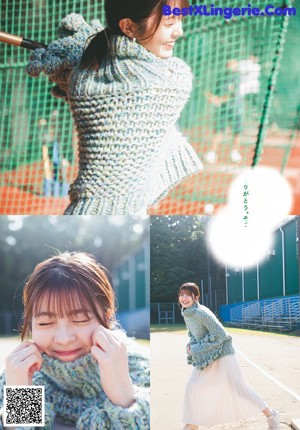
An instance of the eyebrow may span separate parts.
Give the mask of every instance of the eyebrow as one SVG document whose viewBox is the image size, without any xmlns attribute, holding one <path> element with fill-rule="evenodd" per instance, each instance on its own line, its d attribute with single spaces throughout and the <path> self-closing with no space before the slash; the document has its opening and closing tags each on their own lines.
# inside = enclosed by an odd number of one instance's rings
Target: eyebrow
<svg viewBox="0 0 300 430">
<path fill-rule="evenodd" d="M 90 311 L 86 309 L 77 309 L 67 312 L 67 316 L 75 316 L 79 314 L 91 314 L 91 311 Z M 39 312 L 39 313 L 35 315 L 35 318 L 46 316 L 50 317 L 56 317 L 57 314 L 53 312 L 47 311 L 42 311 L 44 312 Z"/>
</svg>

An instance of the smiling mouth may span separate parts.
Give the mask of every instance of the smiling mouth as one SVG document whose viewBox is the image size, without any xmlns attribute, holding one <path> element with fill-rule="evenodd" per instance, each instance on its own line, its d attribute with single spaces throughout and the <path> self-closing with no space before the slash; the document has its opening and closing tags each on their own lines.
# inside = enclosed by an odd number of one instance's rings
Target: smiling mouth
<svg viewBox="0 0 300 430">
<path fill-rule="evenodd" d="M 81 350 L 79 349 L 74 349 L 76 350 L 62 351 L 55 351 L 55 353 L 61 356 L 68 356 L 73 355 L 79 352 Z"/>
<path fill-rule="evenodd" d="M 176 42 L 167 42 L 163 44 L 165 45 L 163 46 L 172 47 L 173 47 L 175 43 Z"/>
</svg>

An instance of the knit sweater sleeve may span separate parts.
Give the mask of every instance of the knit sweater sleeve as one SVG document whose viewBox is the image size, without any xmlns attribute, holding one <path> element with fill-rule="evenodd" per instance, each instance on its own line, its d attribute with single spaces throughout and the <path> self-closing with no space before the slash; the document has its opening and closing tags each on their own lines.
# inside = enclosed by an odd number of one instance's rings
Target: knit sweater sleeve
<svg viewBox="0 0 300 430">
<path fill-rule="evenodd" d="M 149 360 L 146 354 L 142 352 L 129 353 L 129 368 L 131 379 L 134 385 L 136 393 L 136 402 L 128 408 L 124 408 L 115 405 L 107 398 L 104 403 L 104 408 L 107 413 L 114 428 L 121 428 L 133 430 L 150 430 L 150 401 L 149 397 L 150 377 L 150 371 Z"/>
<path fill-rule="evenodd" d="M 91 25 L 88 25 L 80 14 L 72 13 L 63 19 L 58 30 L 59 39 L 50 43 L 46 49 L 42 48 L 34 50 L 31 54 L 29 62 L 26 67 L 26 72 L 33 77 L 38 77 L 42 71 L 48 76 L 50 81 L 58 85 L 51 90 L 53 95 L 60 98 L 67 93 L 69 75 L 73 68 L 79 64 L 86 45 L 88 37 L 97 32 L 102 30 L 103 27 L 98 20 L 92 21 Z"/>
<path fill-rule="evenodd" d="M 201 310 L 196 313 L 196 320 L 206 328 L 207 332 L 204 338 L 192 345 L 190 347 L 191 354 L 200 354 L 204 349 L 206 353 L 210 351 L 214 351 L 223 344 L 225 340 L 231 337 L 225 330 L 223 326 L 212 312 L 208 310 L 205 311 Z"/>
<path fill-rule="evenodd" d="M 154 174 L 152 170 L 151 186 L 147 185 L 147 189 L 144 194 L 149 196 L 148 200 L 148 204 L 153 205 L 166 196 L 169 191 L 186 176 L 196 173 L 202 170 L 203 166 L 200 159 L 195 151 L 191 147 L 186 136 L 181 132 L 177 125 L 172 125 L 168 130 L 163 140 L 164 144 L 158 158 L 164 161 L 163 167 L 158 163 Z"/>
<path fill-rule="evenodd" d="M 187 345 L 187 347 L 192 345 L 193 344 L 197 343 L 197 341 L 189 329 L 188 331 L 189 341 Z"/>
</svg>

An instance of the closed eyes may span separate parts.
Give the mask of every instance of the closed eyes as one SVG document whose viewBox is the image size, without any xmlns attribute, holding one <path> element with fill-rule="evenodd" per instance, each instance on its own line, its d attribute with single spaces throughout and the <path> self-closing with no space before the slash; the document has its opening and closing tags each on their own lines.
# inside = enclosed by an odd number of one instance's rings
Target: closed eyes
<svg viewBox="0 0 300 430">
<path fill-rule="evenodd" d="M 73 323 L 86 323 L 90 321 L 89 319 L 85 320 L 76 320 L 70 321 Z M 49 326 L 54 324 L 54 322 L 51 322 L 47 323 L 39 323 L 38 325 L 43 327 L 44 326 Z"/>
</svg>

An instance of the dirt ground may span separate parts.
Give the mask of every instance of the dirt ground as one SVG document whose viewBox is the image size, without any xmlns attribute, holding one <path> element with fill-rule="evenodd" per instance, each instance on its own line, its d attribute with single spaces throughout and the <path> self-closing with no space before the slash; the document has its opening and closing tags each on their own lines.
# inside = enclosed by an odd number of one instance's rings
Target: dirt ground
<svg viewBox="0 0 300 430">
<path fill-rule="evenodd" d="M 296 337 L 243 330 L 229 329 L 228 331 L 232 334 L 235 347 L 238 352 L 237 357 L 246 378 L 268 404 L 279 411 L 281 415 L 280 430 L 290 430 L 291 421 L 300 417 L 300 337 Z M 181 407 L 185 385 L 193 367 L 186 365 L 185 346 L 188 340 L 186 331 L 172 332 L 155 332 L 151 334 L 151 430 L 178 430 L 182 428 L 181 415 Z M 267 430 L 266 418 L 262 415 L 245 420 L 213 427 L 214 430 Z M 259 366 L 259 370 L 253 364 Z"/>
</svg>

